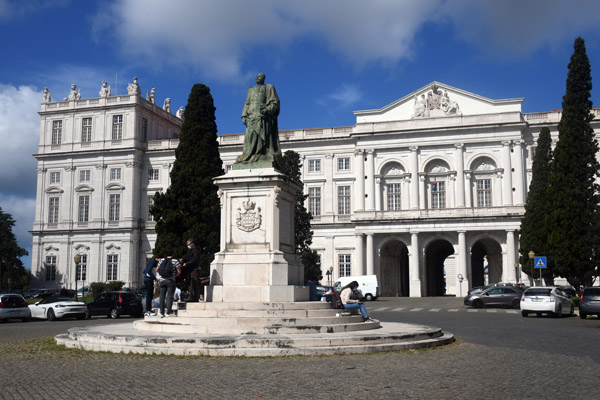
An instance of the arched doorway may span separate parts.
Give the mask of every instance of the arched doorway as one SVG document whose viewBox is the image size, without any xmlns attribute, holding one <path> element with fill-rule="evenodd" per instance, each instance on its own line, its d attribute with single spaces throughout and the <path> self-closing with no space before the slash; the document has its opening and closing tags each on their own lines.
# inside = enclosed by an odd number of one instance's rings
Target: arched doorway
<svg viewBox="0 0 600 400">
<path fill-rule="evenodd" d="M 471 248 L 471 287 L 482 286 L 489 284 L 501 282 L 502 278 L 502 254 L 500 245 L 492 239 L 487 238 L 477 241 Z"/>
<path fill-rule="evenodd" d="M 448 256 L 454 254 L 454 248 L 447 240 L 435 240 L 427 246 L 425 257 L 425 268 L 426 290 L 425 296 L 443 296 L 446 291 L 445 275 L 444 266 L 444 262 Z"/>
<path fill-rule="evenodd" d="M 380 251 L 380 282 L 381 286 L 379 295 L 387 297 L 402 297 L 409 296 L 409 265 L 408 250 L 405 244 L 397 240 L 391 240 L 384 244 Z"/>
</svg>

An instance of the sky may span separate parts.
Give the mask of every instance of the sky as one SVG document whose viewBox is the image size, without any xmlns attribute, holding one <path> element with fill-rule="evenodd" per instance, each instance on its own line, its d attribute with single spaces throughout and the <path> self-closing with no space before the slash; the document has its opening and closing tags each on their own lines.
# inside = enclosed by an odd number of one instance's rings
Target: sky
<svg viewBox="0 0 600 400">
<path fill-rule="evenodd" d="M 244 132 L 240 116 L 247 89 L 258 72 L 265 72 L 267 82 L 275 85 L 281 101 L 280 130 L 354 125 L 353 111 L 380 108 L 435 81 L 493 99 L 524 98 L 522 112 L 542 112 L 561 108 L 569 62 L 576 36 L 584 37 L 593 72 L 600 69 L 600 0 L 279 0 L 106 0 L 88 1 L 66 0 L 0 0 L 0 124 L 0 207 L 17 221 L 14 229 L 19 245 L 31 252 L 36 183 L 36 154 L 40 131 L 39 111 L 43 88 L 48 87 L 54 101 L 67 97 L 71 83 L 79 86 L 83 98 L 97 97 L 103 79 L 111 85 L 113 95 L 126 93 L 127 84 L 137 77 L 143 94 L 155 87 L 157 105 L 170 97 L 172 110 L 185 106 L 191 88 L 196 82 L 209 86 L 214 99 L 219 134 Z M 593 105 L 600 106 L 599 90 L 592 90 Z M 31 268 L 30 256 L 22 258 L 26 268 Z"/>
</svg>

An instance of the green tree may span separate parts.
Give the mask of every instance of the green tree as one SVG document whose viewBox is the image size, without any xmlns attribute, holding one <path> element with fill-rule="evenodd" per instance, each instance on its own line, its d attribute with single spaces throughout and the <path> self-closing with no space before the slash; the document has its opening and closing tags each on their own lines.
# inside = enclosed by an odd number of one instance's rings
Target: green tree
<svg viewBox="0 0 600 400">
<path fill-rule="evenodd" d="M 538 137 L 536 150 L 532 165 L 532 180 L 530 184 L 525 209 L 525 213 L 521 223 L 519 253 L 520 251 L 520 262 L 525 272 L 533 279 L 532 273 L 533 265 L 529 259 L 528 252 L 533 251 L 539 255 L 548 255 L 548 249 L 547 243 L 548 237 L 548 231 L 546 226 L 549 180 L 552 161 L 551 135 L 549 128 L 543 127 Z M 554 262 L 543 272 L 544 279 L 552 281 L 554 275 L 552 270 Z"/>
<path fill-rule="evenodd" d="M 549 233 L 548 238 L 548 249 L 550 258 L 555 264 L 555 272 L 568 280 L 570 284 L 576 287 L 591 284 L 598 264 L 596 249 L 600 248 L 600 230 L 599 187 L 596 181 L 600 172 L 600 166 L 596 158 L 599 148 L 590 123 L 593 119 L 591 95 L 592 84 L 590 63 L 586 52 L 584 40 L 580 37 L 575 40 L 573 53 L 570 60 L 565 94 L 563 98 L 561 120 L 558 125 L 559 139 L 555 148 L 550 179 L 547 225 Z"/>
<path fill-rule="evenodd" d="M 178 257 L 183 256 L 187 253 L 185 243 L 187 239 L 194 238 L 196 246 L 200 249 L 201 255 L 200 263 L 202 274 L 208 275 L 210 264 L 219 248 L 220 224 L 220 205 L 217 193 L 218 188 L 213 182 L 213 178 L 223 174 L 222 162 L 219 155 L 214 102 L 209 88 L 202 84 L 195 84 L 191 90 L 184 113 L 184 120 L 179 138 L 179 144 L 175 152 L 176 157 L 170 175 L 172 183 L 164 194 L 156 193 L 151 212 L 157 222 L 156 226 L 157 238 L 153 256 L 165 256 L 165 250 L 169 248 L 174 250 L 174 255 Z"/>
<path fill-rule="evenodd" d="M 301 262 L 304 266 L 304 272 L 305 280 L 311 279 L 312 280 L 317 279 L 322 273 L 318 253 L 310 248 L 312 241 L 313 234 L 310 221 L 312 217 L 304 205 L 305 201 L 308 196 L 304 194 L 302 189 L 297 194 L 296 198 L 295 215 L 295 235 L 296 253 L 299 254 Z M 289 150 L 284 153 L 280 162 L 281 168 L 281 172 L 288 176 L 294 182 L 302 187 L 301 172 L 302 164 L 300 160 L 300 154 L 291 150 Z"/>
<path fill-rule="evenodd" d="M 16 238 L 13 232 L 15 222 L 11 215 L 2 211 L 0 207 L 0 288 L 23 289 L 23 287 L 28 285 L 29 280 L 26 278 L 29 276 L 20 258 L 29 254 L 26 250 L 18 246 Z M 7 283 L 10 279 L 11 284 Z"/>
</svg>

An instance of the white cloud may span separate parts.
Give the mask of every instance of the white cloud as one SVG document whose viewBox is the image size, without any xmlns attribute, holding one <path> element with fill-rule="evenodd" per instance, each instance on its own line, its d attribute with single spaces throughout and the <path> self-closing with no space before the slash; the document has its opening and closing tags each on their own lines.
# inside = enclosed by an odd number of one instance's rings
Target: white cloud
<svg viewBox="0 0 600 400">
<path fill-rule="evenodd" d="M 548 0 L 543 2 L 515 0 L 490 1 L 472 0 L 433 0 L 407 1 L 371 0 L 367 3 L 361 0 L 314 0 L 292 1 L 266 0 L 240 1 L 206 0 L 182 0 L 175 2 L 156 0 L 118 0 L 95 16 L 95 29 L 97 40 L 109 40 L 105 35 L 115 35 L 122 52 L 130 60 L 153 65 L 157 68 L 189 66 L 215 79 L 230 80 L 244 75 L 243 64 L 252 56 L 252 51 L 272 46 L 284 48 L 299 40 L 314 40 L 324 43 L 331 52 L 357 67 L 374 62 L 391 65 L 416 53 L 415 40 L 418 35 L 427 33 L 424 29 L 426 23 L 452 23 L 458 38 L 472 44 L 487 56 L 521 56 L 545 46 L 549 46 L 567 38 L 572 41 L 576 35 L 597 30 L 596 16 L 600 10 L 600 3 L 596 0 Z M 438 39 L 450 41 L 453 37 Z"/>
<path fill-rule="evenodd" d="M 48 8 L 60 7 L 64 7 L 69 4 L 70 0 L 29 0 L 25 1 L 19 0 L 0 0 L 0 23 L 11 19 L 24 17 L 28 14 L 41 12 Z"/>
<path fill-rule="evenodd" d="M 2 145 L 0 161 L 0 190 L 3 195 L 10 193 L 27 193 L 31 194 L 35 192 L 36 162 L 32 155 L 37 152 L 39 137 L 40 124 L 38 114 L 42 93 L 35 88 L 28 86 L 15 87 L 8 85 L 0 84 L 0 141 Z"/>
<path fill-rule="evenodd" d="M 318 100 L 318 104 L 329 108 L 332 107 L 338 109 L 343 109 L 347 110 L 360 101 L 363 95 L 359 87 L 348 84 L 343 84 L 335 90 L 335 91 L 324 96 Z"/>
</svg>

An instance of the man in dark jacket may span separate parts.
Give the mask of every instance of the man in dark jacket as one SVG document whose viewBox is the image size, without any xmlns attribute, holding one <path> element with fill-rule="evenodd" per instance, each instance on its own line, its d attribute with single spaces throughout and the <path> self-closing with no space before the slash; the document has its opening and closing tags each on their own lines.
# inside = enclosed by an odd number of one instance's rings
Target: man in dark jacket
<svg viewBox="0 0 600 400">
<path fill-rule="evenodd" d="M 200 250 L 195 245 L 195 239 L 189 238 L 186 243 L 189 250 L 187 257 L 180 260 L 183 267 L 183 273 L 189 285 L 188 289 L 189 293 L 188 301 L 193 302 L 197 302 L 202 294 L 201 292 L 200 277 Z"/>
<path fill-rule="evenodd" d="M 152 258 L 149 259 L 143 272 L 144 285 L 146 294 L 145 307 L 146 315 L 150 315 L 152 306 L 152 302 L 154 290 L 154 282 L 159 282 L 155 274 L 156 268 L 159 258 Z"/>
</svg>

